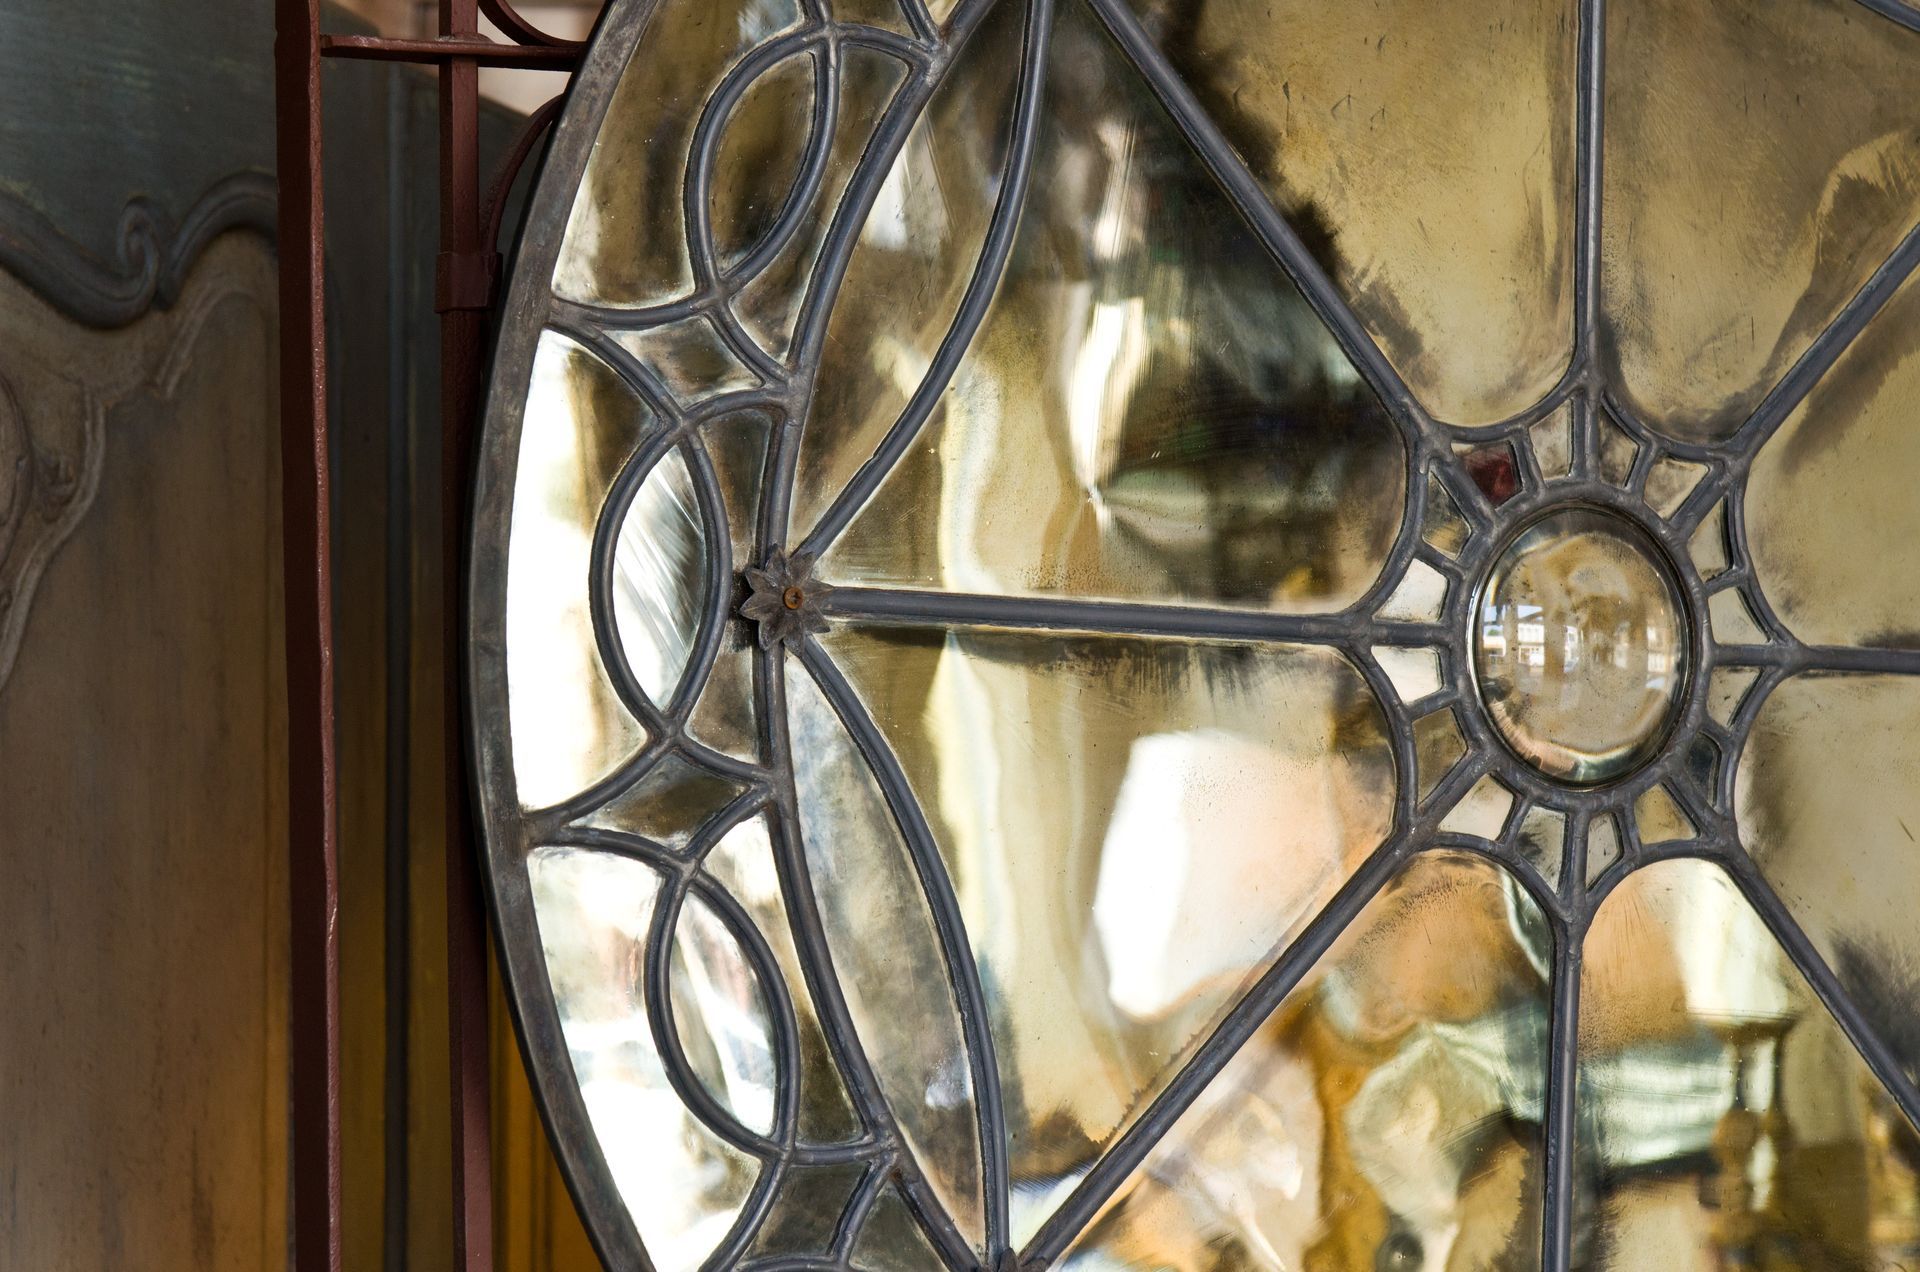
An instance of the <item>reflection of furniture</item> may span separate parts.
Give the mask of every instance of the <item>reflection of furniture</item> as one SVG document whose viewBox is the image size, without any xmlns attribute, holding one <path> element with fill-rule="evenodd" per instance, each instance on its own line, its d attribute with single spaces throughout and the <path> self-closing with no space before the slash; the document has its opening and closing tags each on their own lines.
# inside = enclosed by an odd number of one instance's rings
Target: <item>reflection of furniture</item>
<svg viewBox="0 0 1920 1272">
<path fill-rule="evenodd" d="M 1760 1214 L 1775 1201 L 1773 1183 L 1776 1165 L 1787 1157 L 1791 1129 L 1782 1106 L 1782 1042 L 1793 1021 L 1785 1018 L 1736 1023 L 1714 1030 L 1727 1042 L 1732 1068 L 1732 1102 L 1719 1119 L 1710 1143 L 1716 1172 L 1703 1181 L 1703 1202 L 1714 1212 L 1713 1229 L 1724 1258 L 1737 1265 L 1750 1262 L 1763 1226 Z"/>
</svg>

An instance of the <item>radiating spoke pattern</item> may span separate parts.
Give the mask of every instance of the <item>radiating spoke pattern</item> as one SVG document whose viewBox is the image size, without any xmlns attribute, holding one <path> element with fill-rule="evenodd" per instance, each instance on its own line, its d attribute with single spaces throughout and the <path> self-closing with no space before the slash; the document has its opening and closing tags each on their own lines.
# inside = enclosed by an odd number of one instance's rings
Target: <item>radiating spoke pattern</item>
<svg viewBox="0 0 1920 1272">
<path fill-rule="evenodd" d="M 472 679 L 483 809 L 507 971 L 561 1158 L 609 1266 L 1014 1269 L 1639 1267 L 1668 1254 L 1705 1265 L 1897 1266 L 1920 1258 L 1920 949 L 1910 916 L 1920 892 L 1920 532 L 1910 485 L 1920 447 L 1920 21 L 1894 0 L 1782 0 L 1749 14 L 1709 0 L 1503 0 L 1446 10 L 1391 0 L 1331 7 L 1275 0 L 613 0 L 535 193 L 496 359 L 474 542 Z"/>
</svg>

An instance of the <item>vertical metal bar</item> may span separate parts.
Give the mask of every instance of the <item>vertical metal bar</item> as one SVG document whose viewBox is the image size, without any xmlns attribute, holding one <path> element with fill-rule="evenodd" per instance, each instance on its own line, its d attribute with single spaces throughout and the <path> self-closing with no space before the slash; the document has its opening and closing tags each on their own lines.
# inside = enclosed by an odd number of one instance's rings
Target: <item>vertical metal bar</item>
<svg viewBox="0 0 1920 1272">
<path fill-rule="evenodd" d="M 462 1272 L 485 1272 L 492 1267 L 491 1139 L 488 950 L 486 923 L 470 810 L 463 713 L 464 693 L 463 608 L 467 496 L 480 389 L 489 277 L 482 245 L 483 213 L 478 144 L 478 64 L 470 58 L 451 58 L 440 69 L 440 252 L 436 282 L 436 307 L 441 314 L 443 723 L 445 750 L 449 1024 L 451 1072 L 455 1267 Z M 440 35 L 470 38 L 478 34 L 477 0 L 439 0 Z"/>
<path fill-rule="evenodd" d="M 329 521 L 329 443 L 326 390 L 318 0 L 276 0 L 275 70 L 277 106 L 280 403 L 289 779 L 290 1015 L 291 1180 L 293 1255 L 297 1272 L 339 1272 L 341 1217 L 339 1064 L 338 865 Z"/>
<path fill-rule="evenodd" d="M 409 1033 L 412 1014 L 411 830 L 413 590 L 413 458 L 406 340 L 410 236 L 406 233 L 408 134 L 407 88 L 400 72 L 386 74 L 388 159 L 386 520 L 385 555 L 386 696 L 384 845 L 385 1041 L 383 1106 L 383 1272 L 405 1272 L 408 1251 L 410 1178 L 410 1083 L 413 1059 Z"/>
</svg>

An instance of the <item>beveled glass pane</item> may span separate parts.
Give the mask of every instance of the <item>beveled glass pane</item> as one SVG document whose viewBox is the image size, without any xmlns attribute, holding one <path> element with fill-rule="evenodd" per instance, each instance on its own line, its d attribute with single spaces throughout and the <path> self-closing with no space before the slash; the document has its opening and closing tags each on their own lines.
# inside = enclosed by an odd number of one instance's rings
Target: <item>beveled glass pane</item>
<svg viewBox="0 0 1920 1272">
<path fill-rule="evenodd" d="M 857 1131 L 855 1116 L 833 1062 L 807 985 L 793 935 L 772 847 L 764 820 L 754 817 L 730 828 L 706 855 L 702 868 L 744 909 L 762 935 L 785 978 L 786 989 L 796 1014 L 801 1075 L 798 1122 L 802 1143 L 844 1143 Z"/>
<path fill-rule="evenodd" d="M 821 189 L 781 251 L 742 288 L 735 308 L 746 331 L 772 356 L 783 360 L 789 354 L 799 307 L 821 258 L 830 224 L 838 211 L 856 167 L 879 128 L 884 111 L 906 77 L 906 70 L 897 59 L 859 47 L 844 45 L 839 49 L 840 99 L 833 140 Z"/>
<path fill-rule="evenodd" d="M 816 76 L 815 54 L 800 52 L 786 58 L 754 80 L 728 115 L 712 170 L 710 212 L 714 246 L 721 269 L 733 267 L 776 232 L 781 215 L 789 209 L 811 137 Z M 672 56 L 671 52 L 656 50 L 653 56 Z"/>
<path fill-rule="evenodd" d="M 663 1272 L 693 1272 L 730 1231 L 758 1174 L 760 1165 L 698 1121 L 674 1093 L 654 1043 L 642 990 L 648 933 L 661 889 L 661 875 L 636 860 L 570 848 L 542 848 L 531 855 L 528 868 L 546 970 L 576 1081 L 602 1155 L 656 1266 Z"/>
<path fill-rule="evenodd" d="M 1866 11 L 1854 0 L 1777 0 L 1762 6 L 1731 6 L 1711 0 L 1610 0 L 1607 11 L 1603 290 L 1612 299 L 1605 319 L 1623 387 L 1640 418 L 1673 437 L 1702 440 L 1727 436 L 1920 219 L 1920 97 L 1908 91 L 1920 53 L 1920 36 Z"/>
<path fill-rule="evenodd" d="M 615 625 L 627 665 L 651 701 L 664 706 L 679 684 L 707 608 L 710 545 L 686 460 L 677 448 L 664 453 L 640 481 L 618 523 L 613 556 L 612 597 Z"/>
<path fill-rule="evenodd" d="M 547 153 L 504 304 L 475 504 L 469 679 L 480 799 L 502 948 L 559 1148 L 598 1242 L 619 1266 L 1224 1272 L 1561 1267 L 1566 1251 L 1542 1248 L 1547 1110 L 1571 1111 L 1572 1267 L 1892 1268 L 1920 1254 L 1920 1144 L 1756 916 L 1788 913 L 1839 979 L 1827 1000 L 1874 1056 L 1918 1079 L 1920 829 L 1920 502 L 1912 498 L 1920 282 L 1890 283 L 1830 325 L 1920 215 L 1920 38 L 1857 0 L 1478 0 L 996 0 L 611 0 Z M 1546 1091 L 1555 936 L 1586 940 L 1571 1110 Z M 1309 931 L 1321 956 L 1262 1025 L 1239 1005 Z"/>
<path fill-rule="evenodd" d="M 1783 623 L 1800 639 L 1814 644 L 1920 646 L 1920 503 L 1913 480 L 1920 467 L 1920 429 L 1915 428 L 1916 404 L 1920 404 L 1920 281 L 1909 281 L 1757 457 L 1745 497 L 1749 539 L 1756 570 Z"/>
<path fill-rule="evenodd" d="M 966 1235 L 977 1244 L 984 1229 L 975 1093 L 940 942 L 912 861 L 884 795 L 832 706 L 802 667 L 790 660 L 784 680 L 801 834 L 838 985 L 888 1104 L 928 1180 Z"/>
<path fill-rule="evenodd" d="M 643 40 L 613 92 L 577 190 L 552 277 L 554 293 L 573 300 L 637 306 L 685 295 L 694 286 L 683 198 L 690 149 L 701 114 L 728 71 L 746 51 L 800 18 L 795 0 L 663 0 L 646 25 Z M 780 163 L 760 170 L 764 186 L 729 194 L 728 203 L 782 199 L 793 168 Z M 805 106 L 797 103 L 776 123 L 784 135 L 773 143 L 777 149 L 791 150 L 806 123 Z M 754 110 L 748 116 L 756 122 L 765 112 Z"/>
<path fill-rule="evenodd" d="M 645 731 L 619 700 L 608 678 L 594 634 L 590 590 L 593 535 L 613 481 L 652 424 L 645 408 L 605 364 L 564 337 L 549 332 L 541 338 L 526 401 L 508 541 L 505 637 L 512 748 L 520 803 L 530 807 L 546 806 L 580 792 L 641 745 Z"/>
<path fill-rule="evenodd" d="M 1739 891 L 1717 866 L 1691 859 L 1654 863 L 1627 876 L 1602 904 L 1585 941 L 1579 1024 L 1580 1108 L 1575 1214 L 1586 1216 L 1575 1238 L 1575 1267 L 1597 1269 L 1764 1266 L 1767 1251 L 1790 1251 L 1790 1267 L 1896 1268 L 1911 1249 L 1911 1219 L 1920 1205 L 1912 1165 L 1913 1131 Z"/>
<path fill-rule="evenodd" d="M 1295 612 L 1335 609 L 1358 598 L 1378 574 L 1402 515 L 1405 453 L 1385 414 L 1318 317 L 1243 221 L 1135 71 L 1077 1 L 1060 6 L 1052 34 L 1035 171 L 1007 268 L 984 322 L 925 429 L 824 562 L 829 579 L 1000 594 L 1209 601 Z M 806 500 L 835 497 L 892 420 L 867 412 L 860 437 L 838 438 Z"/>
<path fill-rule="evenodd" d="M 1308 0 L 1130 0 L 1162 48 L 1240 155 L 1330 269 L 1373 336 L 1431 411 L 1455 423 L 1482 424 L 1519 412 L 1549 392 L 1567 364 L 1572 336 L 1575 24 L 1571 7 L 1559 0 L 1489 0 L 1471 5 L 1435 5 L 1418 0 L 1331 4 Z"/>
<path fill-rule="evenodd" d="M 1547 1052 L 1547 990 L 1536 941 L 1546 922 L 1527 895 L 1494 864 L 1462 854 L 1438 852 L 1418 856 L 1362 911 L 1132 1175 L 1069 1255 L 1065 1267 L 1147 1271 L 1211 1272 L 1215 1269 L 1538 1268 L 1543 1145 L 1540 1127 Z"/>
<path fill-rule="evenodd" d="M 1802 676 L 1776 687 L 1759 712 L 1735 781 L 1741 839 L 1776 892 L 1846 985 L 1856 1004 L 1893 1048 L 1910 1076 L 1920 1082 L 1920 1028 L 1916 1028 L 1916 1005 L 1920 1003 L 1920 925 L 1915 918 L 1915 899 L 1920 893 L 1920 678 L 1887 676 Z"/>
<path fill-rule="evenodd" d="M 1024 6 L 1000 3 L 987 15 L 908 134 L 860 231 L 826 330 L 811 409 L 801 441 L 792 515 L 796 534 L 810 529 L 880 443 L 919 386 L 956 315 L 983 243 L 1009 152 Z"/>
<path fill-rule="evenodd" d="M 1011 1139 L 1015 1230 L 1029 1232 L 1255 976 L 1386 835 L 1393 778 L 1379 711 L 1356 671 L 1329 650 L 1096 637 L 841 628 L 824 639 L 896 753 L 944 857 L 978 959 L 1000 1061 Z"/>
</svg>

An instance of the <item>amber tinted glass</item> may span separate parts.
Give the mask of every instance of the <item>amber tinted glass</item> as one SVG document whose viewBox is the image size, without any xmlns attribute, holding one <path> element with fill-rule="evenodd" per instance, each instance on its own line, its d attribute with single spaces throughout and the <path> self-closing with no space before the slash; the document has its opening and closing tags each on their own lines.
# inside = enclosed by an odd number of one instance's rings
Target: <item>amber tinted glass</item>
<svg viewBox="0 0 1920 1272">
<path fill-rule="evenodd" d="M 614 0 L 554 140 L 504 313 L 478 500 L 471 647 L 479 777 L 503 952 L 558 1146 L 609 1266 L 1218 1272 L 1223 1269 L 1893 1268 L 1920 1263 L 1920 938 L 1920 745 L 1920 430 L 1920 13 L 1896 0 L 1496 0 L 1452 6 L 1405 0 Z"/>
</svg>

